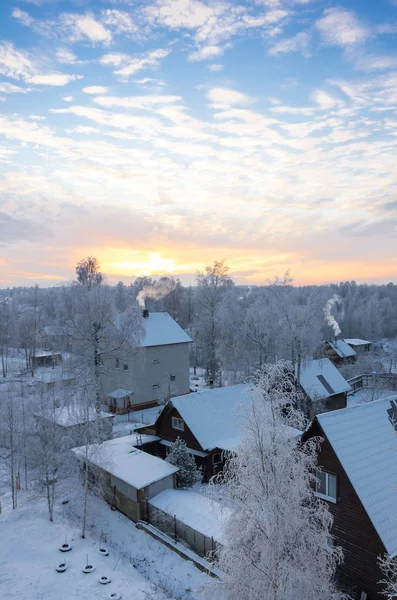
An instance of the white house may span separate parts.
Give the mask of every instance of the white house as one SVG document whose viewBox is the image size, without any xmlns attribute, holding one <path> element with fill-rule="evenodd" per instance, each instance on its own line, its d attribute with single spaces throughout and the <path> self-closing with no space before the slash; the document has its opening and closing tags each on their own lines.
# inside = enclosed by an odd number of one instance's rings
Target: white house
<svg viewBox="0 0 397 600">
<path fill-rule="evenodd" d="M 107 359 L 102 373 L 102 389 L 106 405 L 111 412 L 121 413 L 136 409 L 155 405 L 160 401 L 175 396 L 186 394 L 190 392 L 189 377 L 189 346 L 192 340 L 186 333 L 167 312 L 158 312 L 150 313 L 145 309 L 142 314 L 143 336 L 139 348 L 122 349 Z"/>
</svg>

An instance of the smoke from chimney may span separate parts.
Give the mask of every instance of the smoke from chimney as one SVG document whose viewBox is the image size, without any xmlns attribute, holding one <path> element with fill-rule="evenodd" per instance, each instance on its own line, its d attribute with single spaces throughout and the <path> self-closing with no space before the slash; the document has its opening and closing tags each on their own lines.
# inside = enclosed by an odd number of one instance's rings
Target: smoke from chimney
<svg viewBox="0 0 397 600">
<path fill-rule="evenodd" d="M 141 308 L 145 308 L 145 299 L 148 298 L 156 300 L 160 299 L 175 289 L 176 286 L 174 281 L 168 279 L 162 280 L 161 279 L 152 286 L 146 286 L 138 293 L 137 298 L 138 303 Z"/>
<path fill-rule="evenodd" d="M 335 293 L 332 298 L 328 300 L 324 308 L 324 313 L 326 321 L 329 326 L 333 328 L 334 333 L 335 337 L 341 334 L 341 330 L 338 323 L 332 314 L 332 308 L 338 303 L 342 302 L 341 298 Z"/>
</svg>

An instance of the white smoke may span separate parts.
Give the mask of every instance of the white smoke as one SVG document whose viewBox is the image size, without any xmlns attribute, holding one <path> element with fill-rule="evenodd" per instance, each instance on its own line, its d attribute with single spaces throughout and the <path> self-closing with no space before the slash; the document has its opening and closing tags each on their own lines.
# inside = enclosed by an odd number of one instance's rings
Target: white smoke
<svg viewBox="0 0 397 600">
<path fill-rule="evenodd" d="M 148 298 L 156 300 L 160 299 L 175 289 L 176 286 L 174 281 L 170 279 L 161 279 L 154 284 L 155 285 L 145 287 L 138 293 L 137 298 L 140 307 L 145 308 L 145 299 Z"/>
<path fill-rule="evenodd" d="M 341 331 L 340 327 L 338 323 L 332 314 L 332 308 L 338 303 L 342 302 L 341 298 L 335 293 L 332 298 L 328 300 L 324 308 L 324 314 L 328 325 L 332 327 L 335 335 L 336 336 L 340 335 Z"/>
</svg>

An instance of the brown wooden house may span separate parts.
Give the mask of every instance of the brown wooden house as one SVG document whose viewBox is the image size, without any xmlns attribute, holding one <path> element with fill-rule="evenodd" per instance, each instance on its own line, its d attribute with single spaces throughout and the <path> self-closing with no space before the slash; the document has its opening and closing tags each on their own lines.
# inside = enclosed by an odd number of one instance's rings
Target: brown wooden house
<svg viewBox="0 0 397 600">
<path fill-rule="evenodd" d="M 311 405 L 312 411 L 312 415 L 331 410 L 335 410 L 347 407 L 347 392 L 351 390 L 350 385 L 331 361 L 326 358 L 317 360 L 310 360 L 302 364 L 300 374 L 300 386 Z"/>
<path fill-rule="evenodd" d="M 250 401 L 249 386 L 245 384 L 207 390 L 173 398 L 169 400 L 155 423 L 155 434 L 162 439 L 158 446 L 163 449 L 159 454 L 165 457 L 168 448 L 178 437 L 184 440 L 191 454 L 195 456 L 196 462 L 203 470 L 203 478 L 206 482 L 215 474 L 221 471 L 224 465 L 225 453 L 233 451 L 240 441 L 240 436 L 236 416 L 237 412 L 243 409 Z"/>
<path fill-rule="evenodd" d="M 378 566 L 378 556 L 386 554 L 395 555 L 397 550 L 397 433 L 395 429 L 397 410 L 396 396 L 344 409 L 317 415 L 302 440 L 319 436 L 323 438 L 318 455 L 317 495 L 329 504 L 329 508 L 334 518 L 332 533 L 344 552 L 344 561 L 340 568 L 341 578 L 349 591 L 353 591 L 358 599 L 379 600 L 383 598 L 381 581 L 382 575 Z"/>
<path fill-rule="evenodd" d="M 328 358 L 336 365 L 340 366 L 349 363 L 354 362 L 357 358 L 357 353 L 345 340 L 341 339 L 336 339 L 334 340 L 324 341 L 319 349 L 317 353 L 319 357 Z"/>
</svg>

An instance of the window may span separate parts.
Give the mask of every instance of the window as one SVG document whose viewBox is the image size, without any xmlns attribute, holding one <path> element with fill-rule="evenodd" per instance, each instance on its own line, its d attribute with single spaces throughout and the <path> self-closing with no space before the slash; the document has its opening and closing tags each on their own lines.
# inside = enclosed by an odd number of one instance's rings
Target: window
<svg viewBox="0 0 397 600">
<path fill-rule="evenodd" d="M 337 479 L 336 475 L 320 470 L 316 470 L 316 493 L 318 497 L 325 499 L 334 503 L 336 503 L 337 497 Z"/>
<path fill-rule="evenodd" d="M 213 454 L 212 459 L 213 465 L 222 463 L 222 453 L 220 452 L 218 453 Z"/>
<path fill-rule="evenodd" d="M 159 359 L 154 359 L 153 362 L 153 364 L 159 364 Z"/>
<path fill-rule="evenodd" d="M 170 380 L 173 381 L 177 380 L 176 379 L 176 376 L 171 374 L 170 376 Z"/>
<path fill-rule="evenodd" d="M 120 362 L 119 358 L 116 358 L 115 363 L 115 368 L 118 369 L 120 368 Z"/>
<path fill-rule="evenodd" d="M 154 389 L 158 389 L 159 387 L 159 383 L 155 383 L 157 384 L 153 384 L 152 387 Z"/>
<path fill-rule="evenodd" d="M 130 370 L 129 369 L 128 364 L 124 364 L 123 366 L 123 370 L 126 371 Z"/>
<path fill-rule="evenodd" d="M 172 417 L 172 427 L 175 429 L 182 431 L 184 431 L 184 423 L 183 419 L 175 417 Z"/>
</svg>

